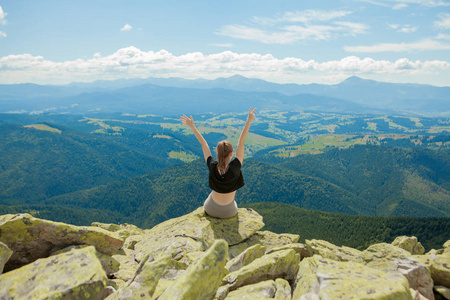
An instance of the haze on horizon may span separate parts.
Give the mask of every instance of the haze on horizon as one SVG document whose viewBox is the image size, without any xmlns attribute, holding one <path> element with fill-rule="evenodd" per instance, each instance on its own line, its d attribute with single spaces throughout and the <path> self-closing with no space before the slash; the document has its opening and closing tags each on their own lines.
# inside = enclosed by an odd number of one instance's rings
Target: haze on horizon
<svg viewBox="0 0 450 300">
<path fill-rule="evenodd" d="M 450 86 L 450 2 L 446 0 L 322 0 L 311 3 L 279 3 L 265 0 L 213 2 L 203 1 L 84 1 L 43 1 L 23 0 L 0 2 L 0 84 L 28 83 L 47 84 L 61 84 L 130 78 L 171 77 L 213 79 L 237 74 L 250 78 L 258 78 L 273 82 L 305 84 L 311 83 L 336 84 L 351 76 L 386 82 L 429 84 L 439 86 Z"/>
</svg>

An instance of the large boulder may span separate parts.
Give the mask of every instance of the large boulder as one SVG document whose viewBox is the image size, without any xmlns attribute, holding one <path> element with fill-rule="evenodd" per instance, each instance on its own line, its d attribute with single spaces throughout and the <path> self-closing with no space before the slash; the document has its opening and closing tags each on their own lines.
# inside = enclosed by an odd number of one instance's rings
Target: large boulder
<svg viewBox="0 0 450 300">
<path fill-rule="evenodd" d="M 4 266 L 11 256 L 12 255 L 12 251 L 10 250 L 8 246 L 1 242 L 0 243 L 0 274 L 2 274 Z"/>
<path fill-rule="evenodd" d="M 425 249 L 415 236 L 410 237 L 406 236 L 398 236 L 391 244 L 395 246 L 403 249 L 409 252 L 414 255 L 421 255 L 425 253 Z"/>
<path fill-rule="evenodd" d="M 372 245 L 365 250 L 362 255 L 366 265 L 372 268 L 375 268 L 389 273 L 393 273 L 397 272 L 407 278 L 411 288 L 418 291 L 422 295 L 428 299 L 434 299 L 433 292 L 433 281 L 431 278 L 431 274 L 429 270 L 423 263 L 416 259 L 407 251 L 390 244 L 382 243 Z"/>
<path fill-rule="evenodd" d="M 97 259 L 94 247 L 90 246 L 82 249 L 76 249 L 69 252 L 46 258 L 37 260 L 30 264 L 4 274 L 0 275 L 0 299 L 104 299 L 107 279 L 106 275 L 102 268 L 100 261 Z"/>
<path fill-rule="evenodd" d="M 100 252 L 96 250 L 96 255 L 99 260 L 101 263 L 103 268 L 107 275 L 108 276 L 109 276 L 113 273 L 117 272 L 119 269 L 120 264 L 117 260 L 110 256 Z M 71 250 L 75 249 L 79 249 L 87 247 L 90 247 L 87 245 L 73 245 L 75 246 L 70 246 L 50 254 L 52 255 L 56 255 L 71 251 Z"/>
<path fill-rule="evenodd" d="M 268 253 L 270 251 L 274 248 L 280 247 L 286 245 L 295 243 L 299 240 L 300 236 L 295 234 L 278 234 L 268 231 L 258 231 L 252 235 L 244 241 L 236 245 L 230 246 L 229 251 L 229 259 L 236 257 L 248 248 L 257 244 L 263 245 Z"/>
<path fill-rule="evenodd" d="M 119 224 L 102 223 L 98 222 L 94 222 L 90 225 L 94 227 L 99 227 L 109 231 L 114 232 L 119 236 L 125 238 L 135 235 L 141 235 L 145 233 L 145 230 L 141 229 L 134 225 L 130 224 L 126 224 L 126 223 L 118 225 Z"/>
<path fill-rule="evenodd" d="M 312 239 L 314 240 L 306 240 L 306 245 L 311 255 L 311 256 L 315 254 L 319 255 L 325 258 L 329 258 L 333 260 L 340 261 L 349 261 L 362 262 L 362 252 L 356 249 L 344 246 L 340 247 L 326 241 Z"/>
<path fill-rule="evenodd" d="M 256 259 L 261 257 L 265 254 L 266 248 L 260 244 L 256 244 L 256 245 L 250 247 L 243 252 L 241 254 L 229 261 L 227 263 L 225 267 L 229 272 L 232 272 L 237 270 L 247 265 L 252 262 Z"/>
<path fill-rule="evenodd" d="M 142 240 L 134 245 L 136 253 L 136 259 L 139 260 L 147 253 L 151 255 L 155 258 L 169 254 L 175 259 L 179 260 L 185 255 L 190 252 L 197 251 L 204 251 L 213 244 L 216 239 L 223 239 L 230 245 L 235 245 L 247 239 L 264 226 L 261 216 L 251 209 L 247 208 L 239 208 L 237 216 L 227 219 L 220 219 L 208 216 L 204 211 L 203 207 L 201 207 L 191 213 L 177 218 L 171 219 L 160 224 L 147 231 Z"/>
<path fill-rule="evenodd" d="M 444 253 L 446 254 L 450 254 L 450 240 L 448 240 L 444 243 L 443 247 L 444 245 Z"/>
<path fill-rule="evenodd" d="M 213 299 L 214 296 L 222 280 L 226 273 L 225 266 L 227 258 L 228 244 L 223 240 L 217 240 L 205 253 L 198 261 L 193 264 L 180 276 L 159 296 L 158 300 L 191 299 Z"/>
<path fill-rule="evenodd" d="M 280 251 L 265 255 L 263 257 L 256 259 L 252 262 L 236 271 L 230 273 L 224 277 L 222 284 L 230 291 L 234 290 L 242 286 L 259 282 L 263 280 L 281 278 L 293 279 L 295 278 L 300 260 L 300 255 L 291 249 Z"/>
<path fill-rule="evenodd" d="M 446 254 L 438 255 L 418 255 L 413 257 L 419 260 L 426 265 L 431 272 L 431 276 L 433 280 L 435 285 L 440 285 L 445 287 L 450 288 L 450 254 Z"/>
<path fill-rule="evenodd" d="M 226 298 L 228 300 L 255 299 L 271 299 L 275 298 L 275 293 L 276 295 L 277 288 L 276 284 L 274 280 L 268 280 L 257 283 L 253 284 L 244 286 L 236 290 L 229 293 Z"/>
<path fill-rule="evenodd" d="M 30 263 L 39 258 L 43 258 L 47 257 L 52 253 L 72 245 L 93 245 L 99 251 L 106 254 L 111 255 L 117 252 L 122 246 L 124 240 L 113 233 L 97 227 L 85 227 L 56 222 L 35 218 L 28 214 L 11 214 L 0 216 L 0 241 L 7 245 L 14 252 L 5 266 L 5 271 L 14 269 Z"/>
<path fill-rule="evenodd" d="M 360 263 L 351 261 L 341 262 L 322 257 L 318 255 L 313 255 L 315 256 L 303 259 L 300 265 L 297 277 L 295 281 L 295 288 L 292 299 L 380 299 L 385 299 L 408 300 L 412 299 L 408 282 L 406 278 L 397 273 L 392 274 L 379 270 L 368 267 Z"/>
<path fill-rule="evenodd" d="M 151 299 L 161 276 L 171 260 L 171 256 L 167 256 L 156 261 L 149 261 L 149 256 L 147 255 L 141 262 L 132 278 L 122 287 L 118 291 L 107 298 L 109 300 L 143 299 Z"/>
</svg>

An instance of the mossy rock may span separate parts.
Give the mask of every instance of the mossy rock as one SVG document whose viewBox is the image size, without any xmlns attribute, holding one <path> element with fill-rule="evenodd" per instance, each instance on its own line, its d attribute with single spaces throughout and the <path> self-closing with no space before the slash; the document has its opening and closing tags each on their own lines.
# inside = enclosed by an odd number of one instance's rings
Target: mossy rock
<svg viewBox="0 0 450 300">
<path fill-rule="evenodd" d="M 313 257 L 305 258 L 301 263 L 295 283 L 296 287 L 293 294 L 293 300 L 306 299 L 367 299 L 386 300 L 390 299 L 403 300 L 410 300 L 412 298 L 407 279 L 399 274 L 392 274 L 379 270 L 368 267 L 360 263 L 351 261 L 341 262 L 322 257 L 318 255 L 314 255 Z"/>
<path fill-rule="evenodd" d="M 300 236 L 295 234 L 279 234 L 268 231 L 258 231 L 246 240 L 236 245 L 230 246 L 229 251 L 229 260 L 237 256 L 250 247 L 259 244 L 265 246 L 267 252 L 272 250 L 272 249 L 286 245 L 295 243 L 299 240 Z"/>
<path fill-rule="evenodd" d="M 431 276 L 433 280 L 435 285 L 439 285 L 444 286 L 450 288 L 450 254 L 446 254 L 438 255 L 418 255 L 413 257 L 419 260 L 427 266 L 431 273 Z"/>
<path fill-rule="evenodd" d="M 39 258 L 43 258 L 47 257 L 54 252 L 72 245 L 92 245 L 100 252 L 111 255 L 117 252 L 123 246 L 123 239 L 113 233 L 97 227 L 89 227 L 77 226 L 35 218 L 28 214 L 14 214 L 0 216 L 0 241 L 7 245 L 14 252 L 5 266 L 5 271 L 14 269 L 30 263 Z"/>
<path fill-rule="evenodd" d="M 225 268 L 230 272 L 236 271 L 244 266 L 248 265 L 256 259 L 261 257 L 265 254 L 266 248 L 260 244 L 256 244 L 256 245 L 250 247 L 243 252 L 238 256 L 227 262 Z"/>
<path fill-rule="evenodd" d="M 391 244 L 395 246 L 403 249 L 414 255 L 421 255 L 425 253 L 425 249 L 415 236 L 410 237 L 406 236 L 398 236 Z"/>
<path fill-rule="evenodd" d="M 230 300 L 253 299 L 272 299 L 275 297 L 276 289 L 276 285 L 274 280 L 268 280 L 257 283 L 253 284 L 244 286 L 240 288 L 229 293 L 225 299 Z"/>
<path fill-rule="evenodd" d="M 212 299 L 214 296 L 222 280 L 226 273 L 225 266 L 227 256 L 228 244 L 223 240 L 217 240 L 205 253 L 198 261 L 188 267 L 188 269 L 180 276 L 159 296 L 158 300 L 189 299 Z"/>
<path fill-rule="evenodd" d="M 248 208 L 239 208 L 237 216 L 227 219 L 220 219 L 208 216 L 204 211 L 203 207 L 201 207 L 189 214 L 160 223 L 146 232 L 141 241 L 137 242 L 134 247 L 138 261 L 139 259 L 148 253 L 155 258 L 169 254 L 175 259 L 180 259 L 188 253 L 194 251 L 204 251 L 212 245 L 216 239 L 223 239 L 230 245 L 238 244 L 252 236 L 255 232 L 263 227 L 262 217 L 253 210 Z"/>
<path fill-rule="evenodd" d="M 361 262 L 363 261 L 362 257 L 362 252 L 356 249 L 344 246 L 340 247 L 326 241 L 313 239 L 314 240 L 306 240 L 305 243 L 311 255 L 317 254 L 323 257 L 338 261 L 348 261 Z"/>
<path fill-rule="evenodd" d="M 90 246 L 82 249 L 75 249 L 69 252 L 42 259 L 39 259 L 32 263 L 15 270 L 5 273 L 0 276 L 0 299 L 100 299 L 104 299 L 107 280 L 106 274 L 102 268 L 101 264 L 96 255 L 94 247 Z"/>
<path fill-rule="evenodd" d="M 229 273 L 223 280 L 222 285 L 227 286 L 231 291 L 245 285 L 256 283 L 262 280 L 267 279 L 285 278 L 294 279 L 297 272 L 300 259 L 300 255 L 290 248 L 289 250 L 278 251 L 270 254 L 265 255 L 257 259 L 236 271 Z"/>
<path fill-rule="evenodd" d="M 7 261 L 8 261 L 12 254 L 13 253 L 12 250 L 10 250 L 8 246 L 1 242 L 0 243 L 0 274 L 2 274 L 3 269 Z"/>
<path fill-rule="evenodd" d="M 397 272 L 404 276 L 408 281 L 411 288 L 418 291 L 422 295 L 429 299 L 433 298 L 433 282 L 430 271 L 421 261 L 413 257 L 408 251 L 390 244 L 384 243 L 380 243 L 369 246 L 363 253 L 363 258 L 367 266 L 390 273 Z"/>
<path fill-rule="evenodd" d="M 170 263 L 171 257 L 167 256 L 156 261 L 149 261 L 147 255 L 141 262 L 132 278 L 116 292 L 108 297 L 107 300 L 138 299 L 151 299 L 153 295 L 159 280 L 164 271 Z"/>
</svg>

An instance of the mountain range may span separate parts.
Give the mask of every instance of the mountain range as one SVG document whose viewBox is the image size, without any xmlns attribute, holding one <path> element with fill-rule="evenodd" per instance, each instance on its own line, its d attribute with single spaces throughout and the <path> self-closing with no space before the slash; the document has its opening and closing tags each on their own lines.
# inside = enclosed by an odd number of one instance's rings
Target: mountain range
<svg viewBox="0 0 450 300">
<path fill-rule="evenodd" d="M 338 84 L 333 85 L 313 84 L 304 85 L 294 84 L 280 84 L 235 75 L 228 78 L 190 80 L 179 78 L 153 78 L 107 81 L 97 81 L 90 83 L 74 83 L 63 86 L 44 86 L 32 84 L 0 85 L 0 112 L 32 112 L 36 113 L 48 111 L 62 113 L 128 112 L 133 113 L 138 112 L 162 115 L 170 115 L 182 113 L 227 112 L 235 112 L 251 106 L 261 109 L 303 110 L 350 113 L 394 113 L 426 115 L 446 114 L 450 109 L 450 87 L 439 87 L 427 85 L 386 83 L 351 77 Z"/>
</svg>

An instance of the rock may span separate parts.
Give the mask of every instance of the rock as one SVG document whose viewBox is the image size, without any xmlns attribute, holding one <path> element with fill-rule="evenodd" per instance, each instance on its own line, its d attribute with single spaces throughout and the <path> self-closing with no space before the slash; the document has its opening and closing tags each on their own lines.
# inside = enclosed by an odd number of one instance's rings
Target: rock
<svg viewBox="0 0 450 300">
<path fill-rule="evenodd" d="M 235 257 L 251 246 L 258 244 L 260 244 L 266 247 L 266 251 L 269 251 L 274 248 L 289 244 L 296 243 L 300 236 L 293 234 L 278 234 L 268 231 L 258 231 L 249 238 L 243 242 L 232 246 L 229 249 L 229 260 Z"/>
<path fill-rule="evenodd" d="M 143 255 L 148 253 L 156 258 L 159 256 L 169 254 L 175 259 L 179 260 L 187 253 L 194 251 L 205 251 L 217 239 L 223 239 L 230 245 L 237 244 L 253 235 L 255 232 L 263 227 L 262 217 L 253 210 L 248 208 L 239 208 L 238 213 L 235 217 L 228 219 L 219 219 L 208 216 L 204 211 L 202 206 L 192 213 L 176 218 L 169 220 L 157 225 L 146 232 L 142 241 L 138 242 L 134 247 L 136 254 L 136 259 L 140 260 Z"/>
<path fill-rule="evenodd" d="M 341 262 L 322 257 L 317 254 L 312 257 L 306 258 L 301 262 L 295 283 L 295 287 L 292 299 L 399 299 L 411 299 L 411 295 L 408 282 L 406 278 L 397 273 L 390 274 L 383 271 L 371 268 L 359 263 L 351 261 Z"/>
<path fill-rule="evenodd" d="M 222 240 L 217 240 L 205 253 L 198 261 L 193 264 L 180 276 L 159 296 L 158 300 L 191 299 L 213 299 L 214 296 L 222 280 L 226 273 L 225 266 L 228 248 L 226 241 Z"/>
<path fill-rule="evenodd" d="M 107 286 L 105 290 L 106 291 L 105 293 L 105 297 L 107 297 L 112 294 L 116 292 L 116 289 L 112 286 Z"/>
<path fill-rule="evenodd" d="M 391 244 L 383 243 L 372 245 L 363 252 L 363 258 L 367 266 L 390 273 L 397 272 L 407 278 L 411 288 L 419 292 L 428 299 L 434 299 L 433 292 L 433 281 L 431 278 L 431 274 L 427 267 L 420 261 L 411 256 L 409 252 L 403 249 L 397 247 Z"/>
<path fill-rule="evenodd" d="M 395 246 L 405 250 L 414 255 L 421 255 L 425 253 L 425 249 L 419 241 L 418 243 L 417 237 L 413 236 L 412 237 L 404 236 L 398 236 L 391 244 Z"/>
<path fill-rule="evenodd" d="M 159 280 L 164 271 L 167 267 L 171 259 L 171 256 L 167 256 L 159 260 L 150 262 L 148 259 L 150 257 L 147 255 L 141 262 L 138 267 L 133 277 L 122 287 L 115 293 L 108 297 L 108 300 L 115 300 L 138 299 L 150 299 L 153 295 Z"/>
<path fill-rule="evenodd" d="M 202 251 L 192 251 L 194 252 L 187 253 L 179 262 L 185 265 L 187 267 L 183 269 L 185 269 L 190 265 L 195 262 L 202 256 L 204 255 L 204 252 Z"/>
<path fill-rule="evenodd" d="M 111 255 L 117 252 L 122 246 L 123 240 L 113 233 L 97 227 L 86 227 L 76 226 L 58 222 L 54 222 L 35 218 L 28 214 L 21 214 L 13 215 L 6 215 L 0 216 L 0 241 L 6 244 L 13 252 L 12 256 L 5 266 L 5 271 L 14 269 L 30 263 L 39 258 L 43 258 L 48 257 L 51 253 L 62 249 L 72 245 L 94 245 L 98 251 L 106 254 Z"/>
<path fill-rule="evenodd" d="M 256 283 L 262 280 L 281 278 L 294 279 L 298 269 L 298 265 L 300 261 L 300 256 L 294 250 L 290 249 L 288 250 L 278 251 L 264 256 L 255 260 L 251 263 L 234 272 L 229 273 L 228 275 L 224 277 L 222 284 L 227 286 L 230 291 L 234 290 L 245 285 Z"/>
<path fill-rule="evenodd" d="M 137 235 L 141 235 L 145 234 L 145 230 L 141 229 L 134 225 L 130 224 L 119 224 L 121 225 L 113 224 L 109 224 L 97 222 L 94 222 L 90 225 L 94 227 L 99 227 L 112 232 L 116 232 L 120 237 L 126 238 L 130 236 Z"/>
<path fill-rule="evenodd" d="M 439 255 L 444 254 L 444 249 L 440 249 L 436 250 L 437 249 L 431 249 L 430 251 L 425 254 L 426 255 Z"/>
<path fill-rule="evenodd" d="M 244 286 L 236 290 L 231 292 L 227 295 L 226 300 L 230 300 L 253 299 L 273 299 L 275 295 L 276 291 L 276 285 L 274 280 L 268 280 L 257 283 L 253 284 Z"/>
<path fill-rule="evenodd" d="M 414 257 L 422 262 L 431 272 L 431 277 L 433 280 L 435 285 L 441 285 L 450 288 L 450 254 L 444 254 L 442 255 L 418 255 Z"/>
<path fill-rule="evenodd" d="M 289 282 L 284 279 L 280 278 L 278 278 L 275 280 L 276 286 L 276 292 L 274 298 L 274 299 L 281 300 L 290 300 L 291 298 L 291 287 L 289 283 Z"/>
<path fill-rule="evenodd" d="M 238 256 L 233 259 L 229 261 L 228 261 L 225 267 L 229 272 L 231 272 L 235 271 L 252 262 L 256 259 L 262 257 L 265 253 L 266 248 L 259 244 L 257 244 L 247 249 Z"/>
<path fill-rule="evenodd" d="M 310 251 L 309 251 L 307 246 L 303 244 L 299 243 L 291 243 L 293 244 L 288 244 L 281 246 L 273 248 L 270 250 L 266 251 L 266 254 L 269 254 L 278 251 L 289 249 L 292 249 L 297 252 L 296 253 L 300 254 L 301 259 L 302 259 L 306 257 L 310 257 L 311 255 Z"/>
<path fill-rule="evenodd" d="M 121 250 L 116 254 L 111 257 L 116 260 L 119 264 L 119 269 L 114 273 L 114 277 L 119 280 L 118 285 L 121 286 L 132 278 L 138 265 L 134 258 L 134 251 L 125 248 Z"/>
<path fill-rule="evenodd" d="M 2 274 L 4 266 L 11 256 L 13 252 L 10 250 L 8 246 L 1 242 L 0 243 L 0 274 Z"/>
<path fill-rule="evenodd" d="M 410 292 L 413 300 L 431 300 L 427 298 L 420 294 L 418 291 L 411 288 L 410 287 Z M 435 299 L 433 294 L 433 298 L 431 299 Z"/>
<path fill-rule="evenodd" d="M 445 242 L 443 246 L 444 246 L 444 253 L 449 254 L 450 254 L 450 240 L 449 240 Z"/>
<path fill-rule="evenodd" d="M 96 255 L 97 257 L 100 261 L 104 270 L 107 275 L 108 276 L 115 272 L 119 271 L 119 266 L 120 266 L 119 262 L 110 256 L 102 253 L 96 250 Z M 51 253 L 51 256 L 68 252 L 74 249 L 79 249 L 87 247 L 90 247 L 87 245 L 76 245 L 74 246 L 70 246 L 58 251 Z"/>
<path fill-rule="evenodd" d="M 0 299 L 104 299 L 107 279 L 106 275 L 99 261 L 96 256 L 94 247 L 90 246 L 82 249 L 76 249 L 69 252 L 38 260 L 21 268 L 11 271 L 0 276 Z"/>
<path fill-rule="evenodd" d="M 311 256 L 317 254 L 325 258 L 329 258 L 333 260 L 340 261 L 349 261 L 362 262 L 362 252 L 356 249 L 344 246 L 340 247 L 326 241 L 312 239 L 314 240 L 306 240 L 306 245 L 308 249 Z"/>
<path fill-rule="evenodd" d="M 449 288 L 442 286 L 437 285 L 437 286 L 434 287 L 434 290 L 438 293 L 443 297 L 446 299 L 450 299 L 450 288 Z"/>
</svg>

